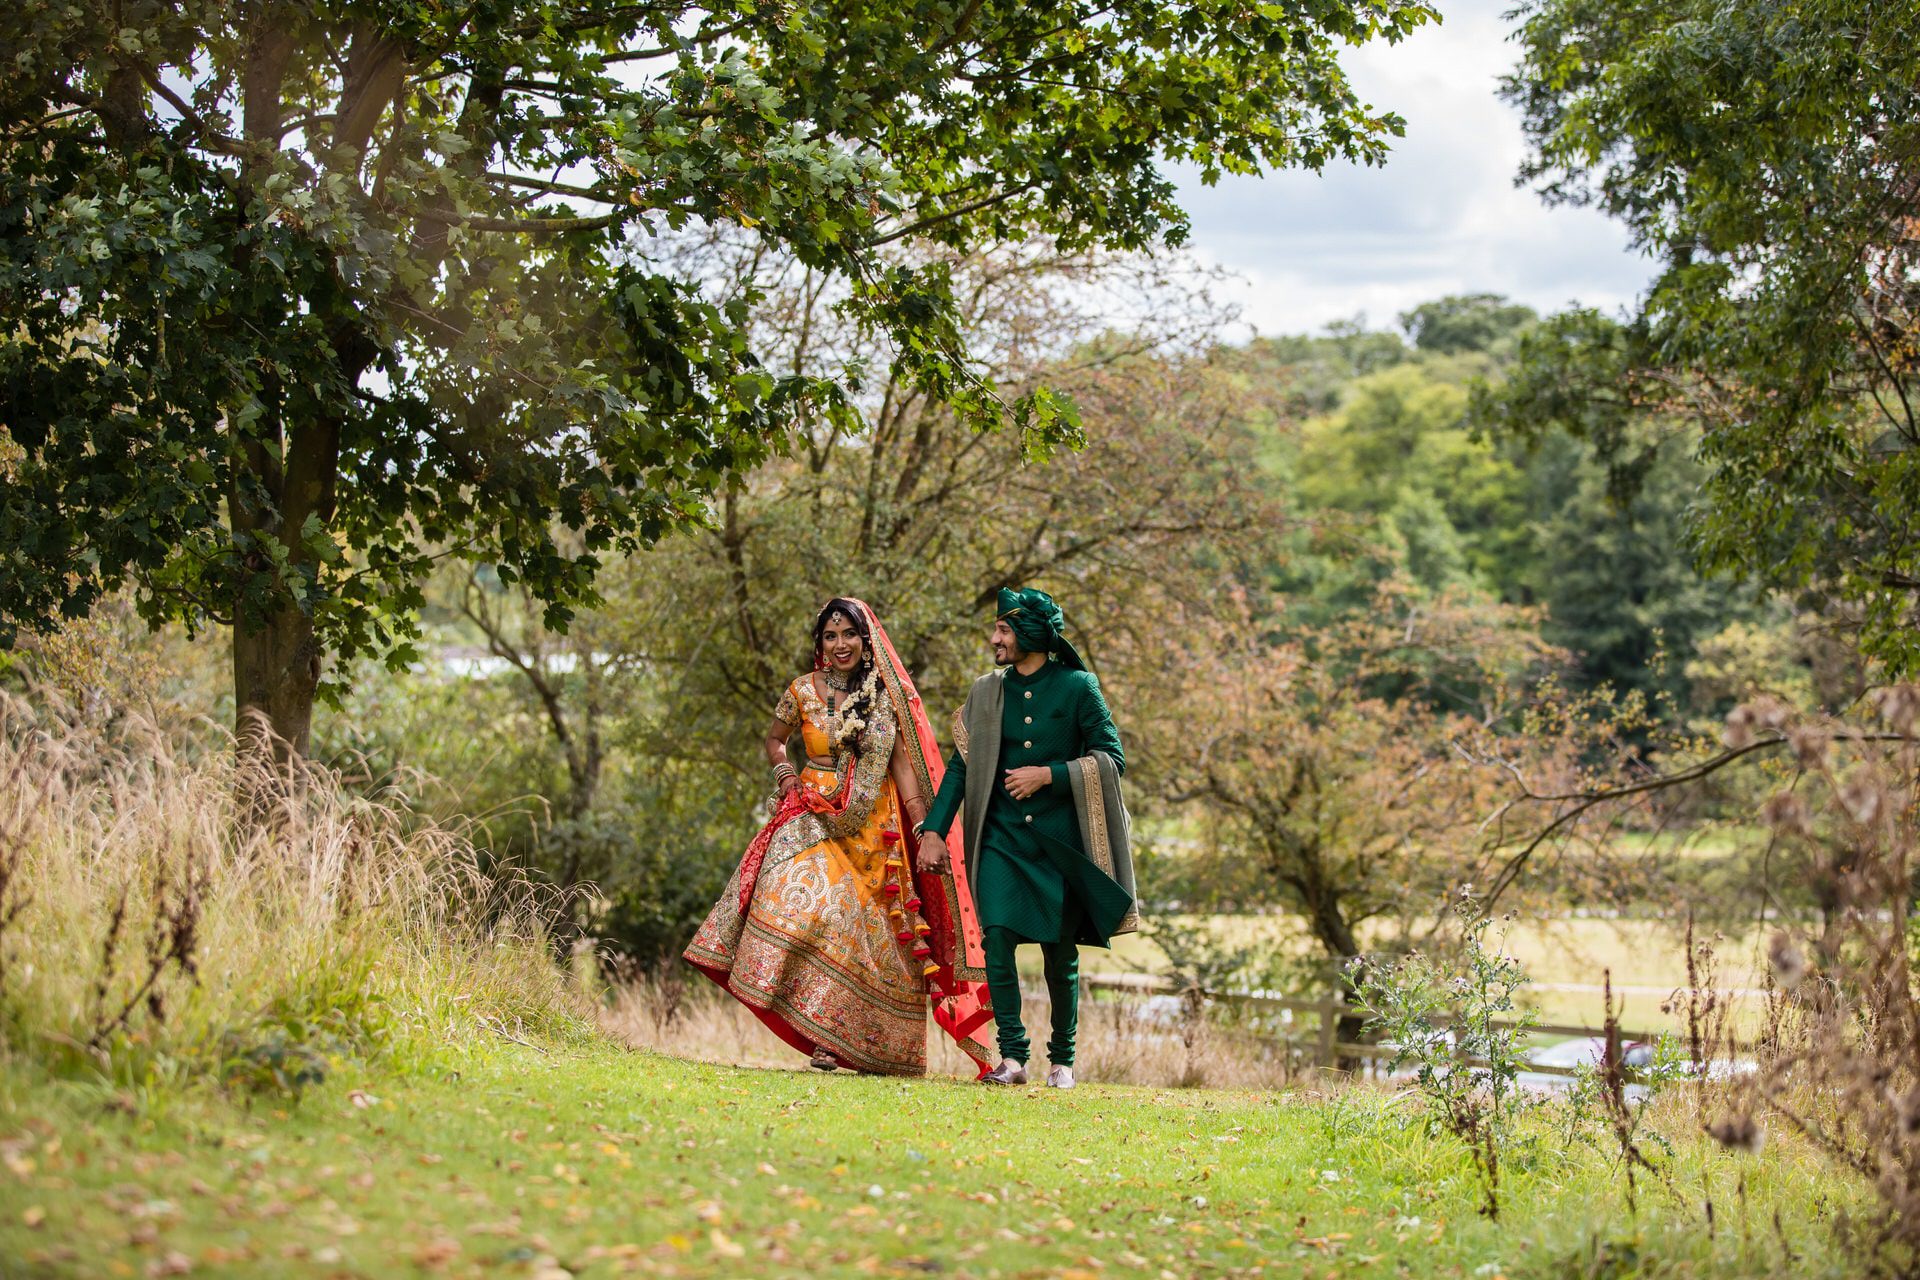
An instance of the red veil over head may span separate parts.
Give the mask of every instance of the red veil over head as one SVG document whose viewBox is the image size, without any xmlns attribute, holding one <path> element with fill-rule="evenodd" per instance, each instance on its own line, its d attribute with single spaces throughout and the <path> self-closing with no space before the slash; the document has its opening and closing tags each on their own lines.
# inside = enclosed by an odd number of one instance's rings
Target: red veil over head
<svg viewBox="0 0 1920 1280">
<path fill-rule="evenodd" d="M 983 1075 L 997 1058 L 991 1033 L 992 1015 L 985 981 L 983 944 L 965 868 L 963 837 L 958 823 L 948 837 L 943 869 L 932 873 L 920 871 L 909 853 L 915 890 L 921 901 L 921 915 L 932 931 L 927 938 L 937 972 L 928 977 L 935 1021 L 971 1059 Z M 862 613 L 874 648 L 879 671 L 899 717 L 899 739 L 925 798 L 930 805 L 944 776 L 945 766 L 917 689 L 874 610 L 862 600 L 848 598 Z"/>
</svg>

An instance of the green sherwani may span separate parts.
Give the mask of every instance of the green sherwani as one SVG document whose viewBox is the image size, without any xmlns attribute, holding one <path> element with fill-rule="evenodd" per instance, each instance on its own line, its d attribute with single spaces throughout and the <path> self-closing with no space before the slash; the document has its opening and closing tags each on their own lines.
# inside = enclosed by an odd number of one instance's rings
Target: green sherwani
<svg viewBox="0 0 1920 1280">
<path fill-rule="evenodd" d="M 1019 1021 L 1019 992 L 1012 966 L 1012 946 L 1024 941 L 1045 944 L 1048 978 L 1055 1005 L 1051 1060 L 1064 1066 L 1072 1061 L 1077 985 L 1077 942 L 1106 946 L 1115 918 L 1112 903 L 1099 902 L 1090 914 L 1075 885 L 1087 883 L 1078 872 L 1087 862 L 1067 763 L 1099 751 L 1125 768 L 1119 737 L 1095 677 L 1050 660 L 1028 677 L 1009 667 L 977 680 L 960 720 L 960 740 L 922 829 L 944 837 L 965 799 L 971 798 L 965 845 L 968 872 L 987 949 L 989 983 L 1004 1056 L 1025 1062 L 1025 1036 Z M 964 743 L 969 712 L 996 690 L 987 682 L 1002 682 L 998 749 L 994 759 Z M 1053 782 L 1028 798 L 1018 801 L 1004 789 L 1005 771 L 1024 766 L 1049 767 Z"/>
</svg>

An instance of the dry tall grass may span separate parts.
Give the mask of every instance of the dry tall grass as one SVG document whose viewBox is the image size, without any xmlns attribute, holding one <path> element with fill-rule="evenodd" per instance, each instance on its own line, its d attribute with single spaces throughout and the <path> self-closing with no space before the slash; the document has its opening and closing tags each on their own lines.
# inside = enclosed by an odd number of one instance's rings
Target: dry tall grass
<svg viewBox="0 0 1920 1280">
<path fill-rule="evenodd" d="M 1300 1067 L 1269 1041 L 1204 1020 L 1161 1020 L 1136 1000 L 1081 996 L 1076 1075 L 1083 1080 L 1161 1087 L 1273 1088 L 1292 1083 Z M 807 1061 L 763 1026 L 745 1007 L 691 970 L 673 969 L 620 986 L 600 1016 L 603 1029 L 625 1043 L 695 1060 L 727 1064 L 804 1069 Z M 972 1063 L 929 1021 L 929 1073 L 971 1078 L 975 1073 Z M 1043 992 L 1023 996 L 1022 1012 L 1037 1061 L 1043 1062 L 1052 1009 Z"/>
<path fill-rule="evenodd" d="M 1920 972 L 1914 907 L 1920 845 L 1920 684 L 1898 684 L 1875 691 L 1878 725 L 1861 725 L 1798 712 L 1765 698 L 1736 708 L 1728 720 L 1728 743 L 1736 748 L 1772 733 L 1792 751 L 1799 771 L 1792 784 L 1767 800 L 1761 814 L 1781 843 L 1805 848 L 1812 871 L 1812 888 L 1824 911 L 1820 929 L 1784 928 L 1771 939 L 1768 955 L 1779 990 L 1759 1072 L 1736 1083 L 1726 1111 L 1708 1130 L 1728 1147 L 1757 1150 L 1770 1123 L 1786 1127 L 1873 1189 L 1875 1205 L 1839 1222 L 1841 1238 L 1856 1247 L 1867 1274 L 1920 1278 Z"/>
<path fill-rule="evenodd" d="M 227 738 L 212 730 L 196 745 L 135 716 L 95 724 L 49 696 L 26 700 L 0 694 L 0 1041 L 12 1054 L 100 1066 L 122 1079 L 254 1068 L 270 1076 L 287 1055 L 318 1068 L 338 1053 L 430 1054 L 474 1036 L 563 1033 L 583 1025 L 571 987 L 551 960 L 538 906 L 524 887 L 487 876 L 466 832 L 426 823 L 403 807 L 352 795 L 325 771 L 313 770 L 289 788 L 241 771 Z M 264 811 L 242 818 L 242 797 L 274 796 Z"/>
</svg>

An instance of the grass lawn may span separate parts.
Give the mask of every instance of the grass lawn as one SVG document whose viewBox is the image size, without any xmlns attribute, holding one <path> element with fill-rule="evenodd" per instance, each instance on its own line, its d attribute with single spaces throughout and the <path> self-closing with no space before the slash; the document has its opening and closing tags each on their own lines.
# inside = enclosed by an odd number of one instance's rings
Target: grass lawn
<svg viewBox="0 0 1920 1280">
<path fill-rule="evenodd" d="M 539 1050 L 503 1042 L 411 1079 L 342 1073 L 295 1104 L 242 1104 L 202 1089 L 155 1091 L 150 1099 L 38 1077 L 25 1065 L 0 1066 L 0 1276 L 603 1276 L 1184 1276 L 1274 1274 L 1297 1277 L 1851 1274 L 1825 1242 L 1837 1184 L 1779 1134 L 1758 1158 L 1710 1148 L 1676 1098 L 1663 1126 L 1677 1142 L 1668 1188 L 1642 1186 L 1636 1223 L 1609 1162 L 1538 1118 L 1529 1144 L 1510 1155 L 1505 1213 L 1497 1225 L 1477 1215 L 1473 1175 L 1456 1144 L 1426 1136 L 1413 1103 L 1369 1093 L 1267 1095 L 1084 1085 L 1076 1091 L 996 1090 L 946 1077 L 909 1081 L 709 1066 L 584 1040 Z"/>
</svg>

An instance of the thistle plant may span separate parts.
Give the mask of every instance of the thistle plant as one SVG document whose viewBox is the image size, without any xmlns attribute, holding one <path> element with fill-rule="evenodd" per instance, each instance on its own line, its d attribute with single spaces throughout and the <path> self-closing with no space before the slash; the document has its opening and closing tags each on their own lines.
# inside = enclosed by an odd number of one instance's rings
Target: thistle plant
<svg viewBox="0 0 1920 1280">
<path fill-rule="evenodd" d="M 1524 1065 L 1519 1046 L 1536 1015 L 1515 1005 L 1514 992 L 1527 980 L 1523 967 L 1503 950 L 1504 936 L 1488 943 L 1494 920 L 1464 888 L 1454 908 L 1466 924 L 1456 966 L 1416 952 L 1389 963 L 1354 966 L 1347 976 L 1358 1000 L 1373 1017 L 1373 1024 L 1395 1048 L 1390 1070 L 1412 1062 L 1416 1087 L 1427 1104 L 1429 1130 L 1450 1132 L 1467 1146 L 1484 1196 L 1479 1211 L 1497 1221 L 1502 1154 L 1511 1144 L 1523 1096 L 1517 1078 Z"/>
</svg>

